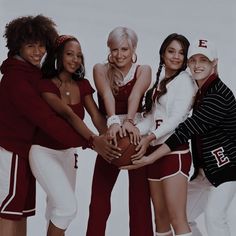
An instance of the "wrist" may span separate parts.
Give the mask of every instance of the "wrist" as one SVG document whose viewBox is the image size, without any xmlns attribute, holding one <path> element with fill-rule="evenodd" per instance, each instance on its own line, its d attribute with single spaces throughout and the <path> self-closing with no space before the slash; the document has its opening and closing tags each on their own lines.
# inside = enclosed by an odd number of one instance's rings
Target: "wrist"
<svg viewBox="0 0 236 236">
<path fill-rule="evenodd" d="M 133 125 L 134 127 L 135 125 L 135 124 L 134 120 L 130 118 L 126 118 L 125 120 L 124 118 L 123 124 L 127 122 Z"/>
<path fill-rule="evenodd" d="M 151 142 L 156 139 L 156 137 L 153 133 L 149 133 L 147 137 L 148 141 Z"/>
<path fill-rule="evenodd" d="M 96 148 L 95 147 L 94 144 L 94 140 L 97 135 L 93 134 L 91 135 L 90 135 L 87 141 L 87 146 L 92 149 Z"/>
<path fill-rule="evenodd" d="M 118 115 L 113 115 L 109 117 L 108 116 L 107 123 L 107 124 L 108 129 L 111 125 L 116 124 L 121 125 L 120 119 Z"/>
</svg>

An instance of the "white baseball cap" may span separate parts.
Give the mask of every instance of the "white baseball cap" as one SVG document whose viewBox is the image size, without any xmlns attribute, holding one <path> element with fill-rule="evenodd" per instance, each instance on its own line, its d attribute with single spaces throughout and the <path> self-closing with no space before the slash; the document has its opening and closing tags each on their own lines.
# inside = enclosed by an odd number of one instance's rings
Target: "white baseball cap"
<svg viewBox="0 0 236 236">
<path fill-rule="evenodd" d="M 194 41 L 192 42 L 194 43 L 190 43 L 190 46 L 188 50 L 188 58 L 196 54 L 202 54 L 207 57 L 210 61 L 214 61 L 213 60 L 218 58 L 217 55 L 217 51 L 214 44 L 208 40 L 206 39 L 199 39 Z"/>
</svg>

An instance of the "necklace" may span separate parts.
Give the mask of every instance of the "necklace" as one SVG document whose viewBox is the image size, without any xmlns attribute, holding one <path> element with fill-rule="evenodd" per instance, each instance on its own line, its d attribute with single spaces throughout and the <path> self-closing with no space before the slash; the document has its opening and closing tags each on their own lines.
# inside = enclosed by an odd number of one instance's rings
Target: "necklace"
<svg viewBox="0 0 236 236">
<path fill-rule="evenodd" d="M 72 83 L 72 79 L 69 79 L 69 81 L 67 84 L 64 80 L 63 82 L 59 76 L 57 78 L 60 82 L 60 84 L 59 89 L 64 83 L 64 89 L 62 90 L 65 94 L 66 96 L 70 96 L 71 95 L 70 88 Z"/>
</svg>

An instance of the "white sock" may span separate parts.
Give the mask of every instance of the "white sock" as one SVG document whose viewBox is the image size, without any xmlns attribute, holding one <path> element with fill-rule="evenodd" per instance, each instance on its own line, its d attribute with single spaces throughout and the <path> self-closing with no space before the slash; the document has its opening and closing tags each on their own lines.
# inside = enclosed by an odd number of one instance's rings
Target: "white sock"
<svg viewBox="0 0 236 236">
<path fill-rule="evenodd" d="M 156 236 L 170 236 L 172 234 L 172 230 L 169 230 L 169 231 L 161 233 L 157 232 L 156 231 Z"/>
</svg>

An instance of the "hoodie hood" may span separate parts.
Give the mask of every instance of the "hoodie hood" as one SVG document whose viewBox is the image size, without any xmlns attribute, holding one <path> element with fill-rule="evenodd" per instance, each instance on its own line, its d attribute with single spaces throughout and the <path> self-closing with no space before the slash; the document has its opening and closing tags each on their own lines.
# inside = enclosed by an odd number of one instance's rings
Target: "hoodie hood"
<svg viewBox="0 0 236 236">
<path fill-rule="evenodd" d="M 0 68 L 0 70 L 3 75 L 9 73 L 13 72 L 11 71 L 25 72 L 29 72 L 33 73 L 41 71 L 39 70 L 41 69 L 25 61 L 23 61 L 13 57 L 9 57 L 4 61 L 3 62 Z"/>
</svg>

